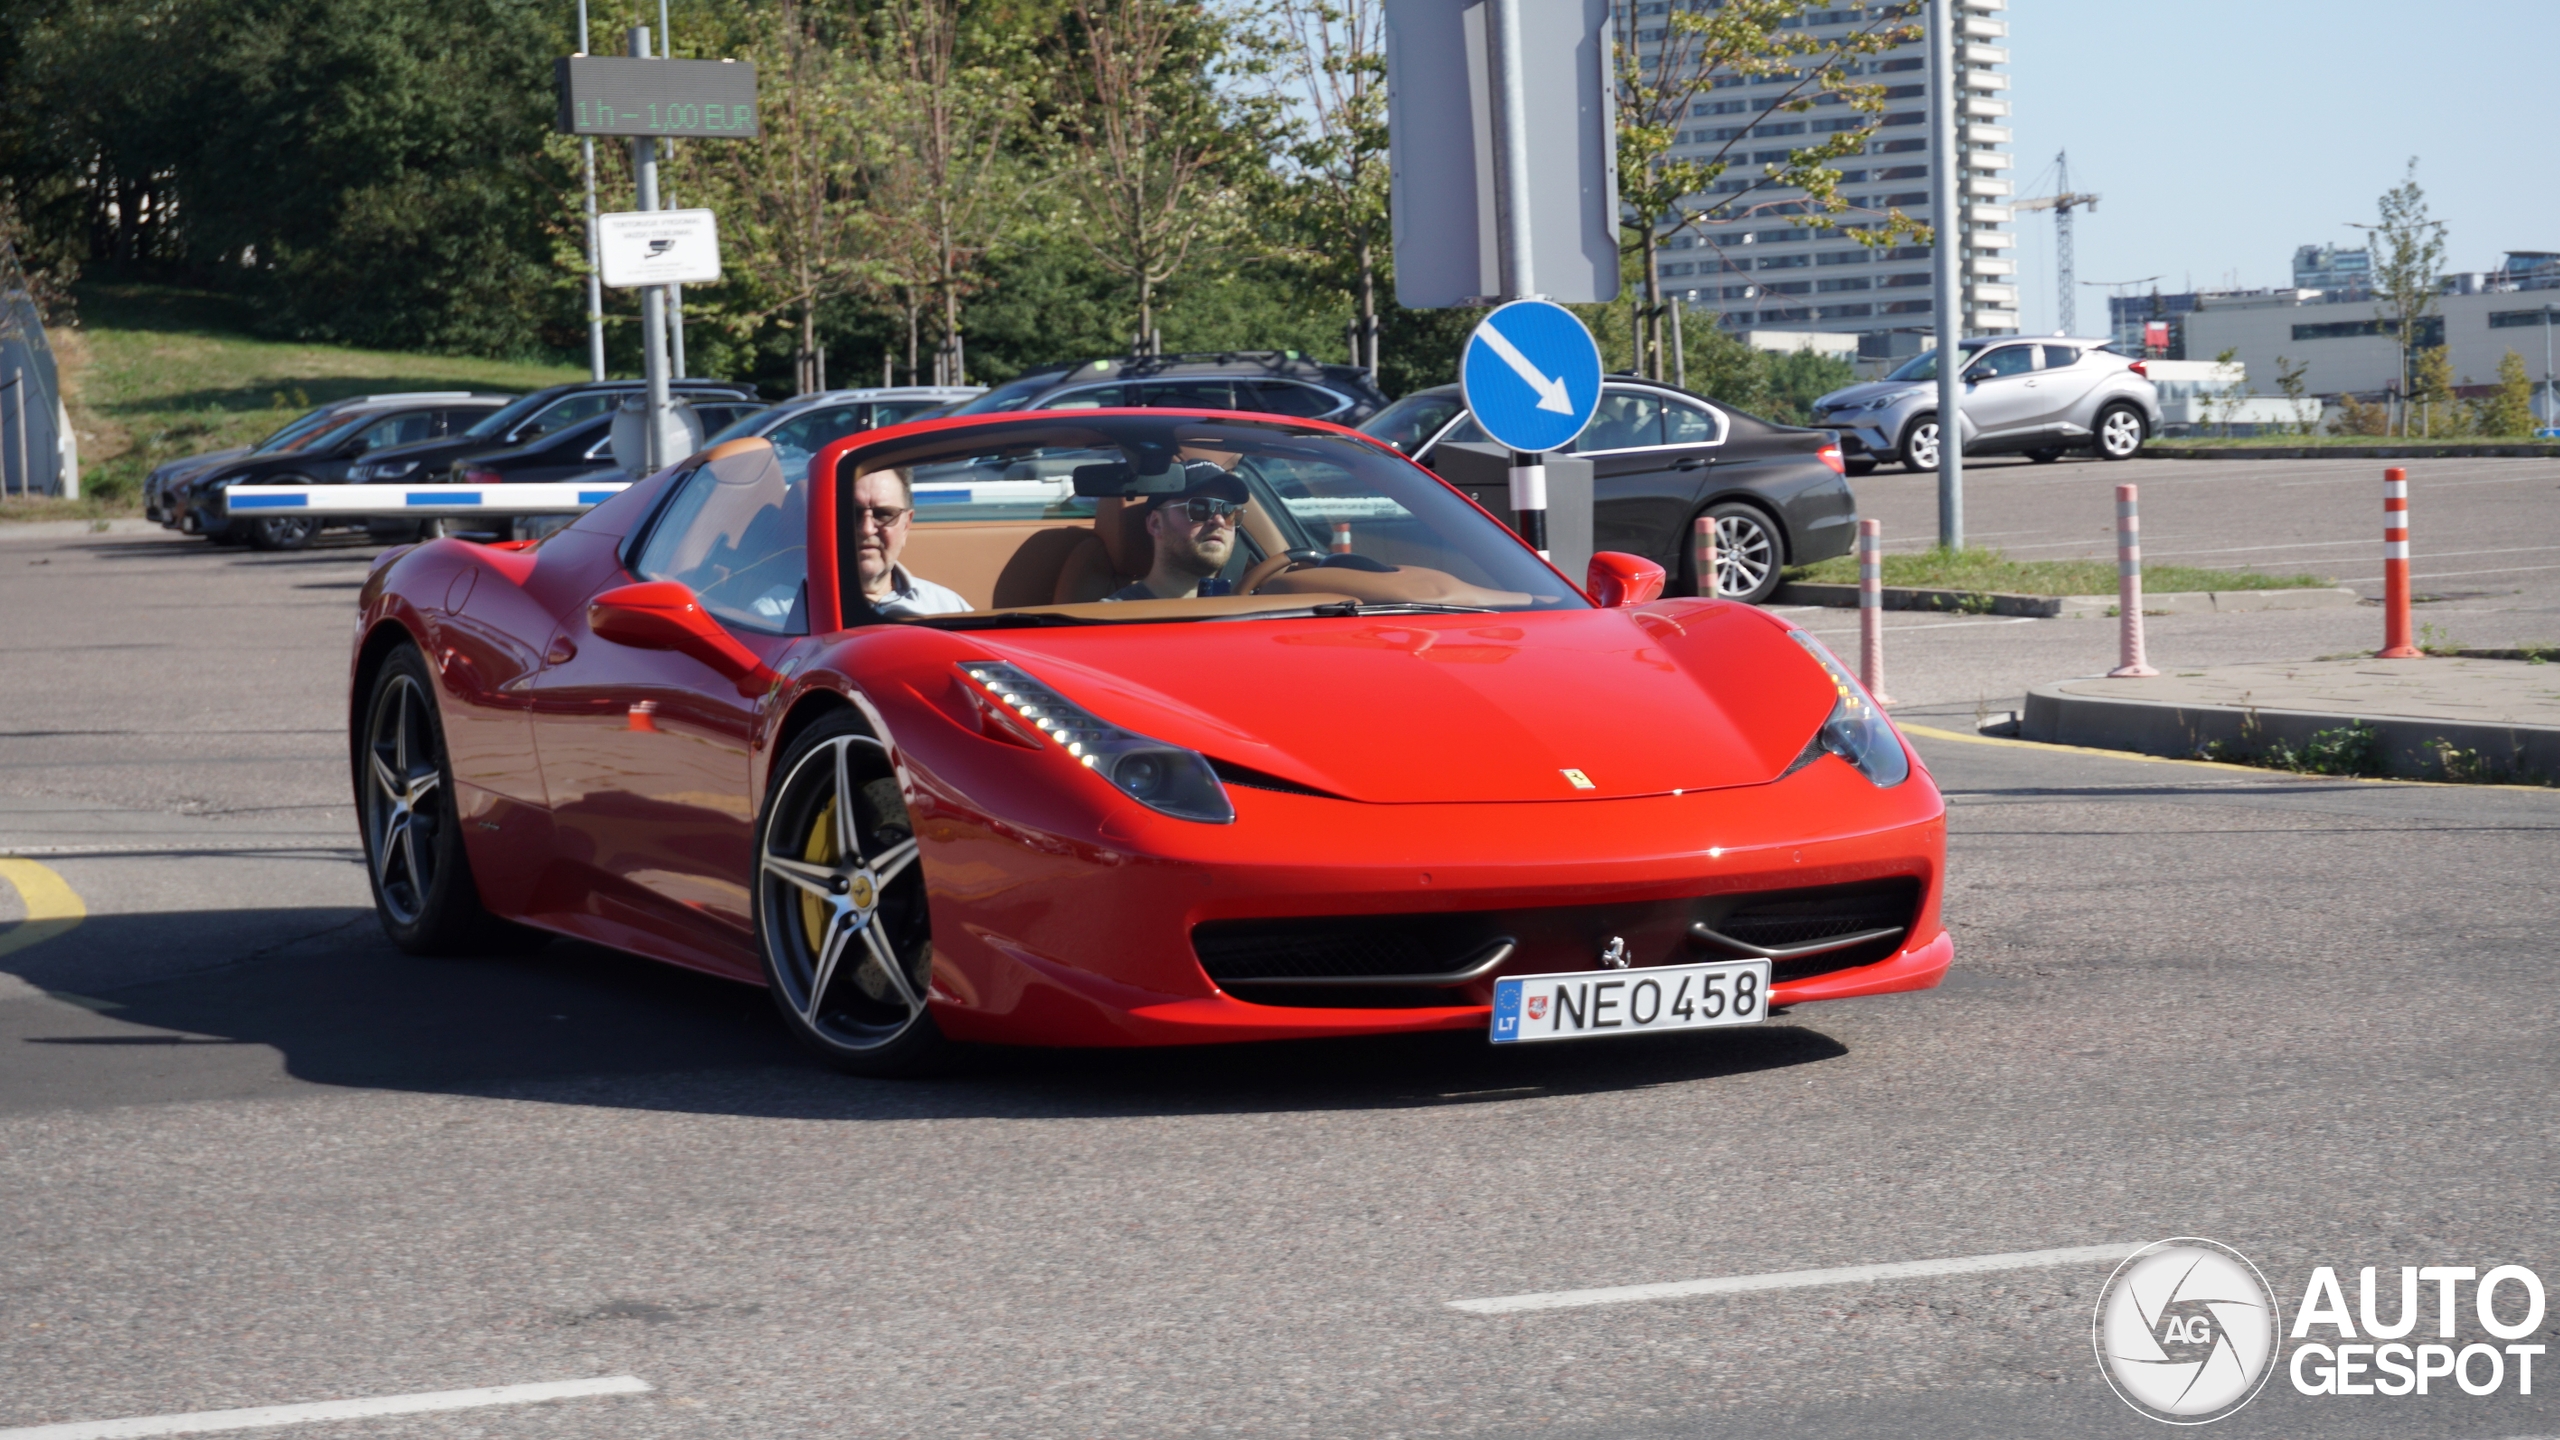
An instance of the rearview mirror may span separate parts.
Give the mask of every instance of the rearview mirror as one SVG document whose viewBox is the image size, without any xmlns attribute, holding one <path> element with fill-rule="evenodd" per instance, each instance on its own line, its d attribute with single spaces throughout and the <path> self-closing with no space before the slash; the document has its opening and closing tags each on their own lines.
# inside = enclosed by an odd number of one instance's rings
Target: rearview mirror
<svg viewBox="0 0 2560 1440">
<path fill-rule="evenodd" d="M 1189 484 L 1185 470 L 1176 463 L 1177 453 L 1169 447 L 1139 443 L 1137 465 L 1122 461 L 1078 465 L 1072 473 L 1074 495 L 1084 498 L 1099 498 L 1180 494 Z"/>
<path fill-rule="evenodd" d="M 1622 608 L 1659 598 L 1663 593 L 1667 576 L 1663 566 L 1642 557 L 1621 552 L 1597 552 L 1592 557 L 1587 572 L 1585 589 L 1593 600 L 1603 608 Z"/>
<path fill-rule="evenodd" d="M 757 694 L 781 678 L 702 609 L 697 598 L 684 584 L 671 581 L 646 581 L 609 590 L 595 596 L 588 607 L 589 630 L 600 638 L 636 649 L 673 651 L 691 656 L 734 682 L 743 696 Z"/>
</svg>

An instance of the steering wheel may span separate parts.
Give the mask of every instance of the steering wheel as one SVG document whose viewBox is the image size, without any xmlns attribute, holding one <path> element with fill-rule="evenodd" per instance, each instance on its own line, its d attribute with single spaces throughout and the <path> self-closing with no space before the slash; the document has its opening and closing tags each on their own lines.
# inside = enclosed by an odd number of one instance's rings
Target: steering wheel
<svg viewBox="0 0 2560 1440">
<path fill-rule="evenodd" d="M 1323 553 L 1307 548 L 1286 551 L 1258 562 L 1247 571 L 1235 587 L 1238 594 L 1252 594 L 1276 575 L 1296 569 L 1317 566 L 1322 563 Z"/>
</svg>

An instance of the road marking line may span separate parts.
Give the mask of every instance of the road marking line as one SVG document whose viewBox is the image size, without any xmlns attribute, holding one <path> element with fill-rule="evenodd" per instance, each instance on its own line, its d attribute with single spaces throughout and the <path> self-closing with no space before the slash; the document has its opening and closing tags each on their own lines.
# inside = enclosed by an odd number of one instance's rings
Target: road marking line
<svg viewBox="0 0 2560 1440">
<path fill-rule="evenodd" d="M 87 914 L 82 898 L 53 870 L 34 861 L 0 856 L 0 880 L 16 890 L 26 909 L 26 918 L 0 934 L 0 957 L 51 939 L 78 926 Z"/>
<path fill-rule="evenodd" d="M 531 1403 L 563 1399 L 650 1392 L 653 1387 L 636 1377 L 627 1375 L 583 1380 L 535 1383 L 427 1393 L 51 1425 L 0 1430 L 0 1440 L 108 1440 L 258 1428 L 314 1422 Z"/>
<path fill-rule="evenodd" d="M 1570 1291 L 1540 1293 L 1447 1302 L 1449 1308 L 1484 1314 L 1499 1314 L 1770 1290 L 1834 1285 L 2120 1260 L 2143 1247 L 2138 1243 L 2086 1247 L 1844 1267 Z"/>
</svg>

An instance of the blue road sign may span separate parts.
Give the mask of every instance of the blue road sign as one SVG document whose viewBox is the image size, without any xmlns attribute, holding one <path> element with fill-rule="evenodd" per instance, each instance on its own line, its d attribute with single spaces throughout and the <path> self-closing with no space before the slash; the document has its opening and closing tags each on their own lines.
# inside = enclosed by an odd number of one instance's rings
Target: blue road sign
<svg viewBox="0 0 2560 1440">
<path fill-rule="evenodd" d="M 1585 326 L 1568 309 L 1544 300 L 1519 300 L 1498 307 L 1477 326 L 1466 346 L 1460 372 L 1463 395 L 1476 421 L 1495 443 L 1520 452 L 1547 452 L 1567 447 L 1589 424 L 1600 398 L 1602 362 L 1597 344 Z"/>
</svg>

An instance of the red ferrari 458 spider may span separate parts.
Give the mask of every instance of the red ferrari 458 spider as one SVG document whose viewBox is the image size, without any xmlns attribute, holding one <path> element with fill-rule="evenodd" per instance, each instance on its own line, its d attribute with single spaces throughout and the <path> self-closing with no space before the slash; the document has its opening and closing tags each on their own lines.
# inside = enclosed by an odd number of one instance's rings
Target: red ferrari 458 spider
<svg viewBox="0 0 2560 1440">
<path fill-rule="evenodd" d="M 1758 1022 L 1775 1006 L 1935 986 L 1953 953 L 1940 921 L 1944 803 L 1889 722 L 1820 643 L 1764 611 L 1717 599 L 1659 598 L 1662 570 L 1633 556 L 1600 554 L 1579 590 L 1464 495 L 1367 437 L 1311 421 L 1145 409 L 963 418 L 848 436 L 793 477 L 762 440 L 736 440 L 646 479 L 540 541 L 490 547 L 448 538 L 386 553 L 365 584 L 352 668 L 351 761 L 379 916 L 402 948 L 442 953 L 566 935 L 769 987 L 788 1028 L 835 1065 L 871 1075 L 917 1070 L 954 1042 L 1135 1046 L 1478 1027 L 1499 1044 Z"/>
</svg>

